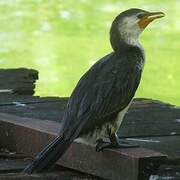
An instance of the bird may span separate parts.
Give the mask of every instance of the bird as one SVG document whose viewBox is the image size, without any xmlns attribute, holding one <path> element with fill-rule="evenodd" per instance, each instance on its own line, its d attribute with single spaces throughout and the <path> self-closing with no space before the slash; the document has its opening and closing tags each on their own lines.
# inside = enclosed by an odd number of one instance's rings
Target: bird
<svg viewBox="0 0 180 180">
<path fill-rule="evenodd" d="M 23 171 L 25 173 L 31 174 L 32 173 L 39 173 L 51 167 L 65 152 L 74 141 L 80 142 L 91 145 L 95 145 L 96 152 L 102 151 L 107 148 L 129 148 L 137 146 L 123 141 L 121 141 L 117 135 L 117 132 L 126 113 L 132 101 L 140 82 L 145 62 L 145 54 L 144 49 L 139 41 L 139 37 L 149 23 L 158 18 L 164 17 L 166 15 L 162 12 L 151 12 L 136 8 L 131 8 L 120 13 L 113 21 L 110 30 L 110 41 L 113 51 L 106 55 L 94 64 L 80 79 L 73 91 L 68 101 L 63 117 L 63 124 L 57 137 L 45 147 Z"/>
</svg>

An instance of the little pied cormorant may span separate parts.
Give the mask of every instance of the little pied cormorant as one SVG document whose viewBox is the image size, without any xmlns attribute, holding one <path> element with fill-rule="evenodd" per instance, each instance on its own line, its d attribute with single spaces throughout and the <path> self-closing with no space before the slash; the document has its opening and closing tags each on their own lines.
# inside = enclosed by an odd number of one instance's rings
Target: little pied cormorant
<svg viewBox="0 0 180 180">
<path fill-rule="evenodd" d="M 116 133 L 121 124 L 123 118 L 131 103 L 141 79 L 141 75 L 143 70 L 145 58 L 143 48 L 139 42 L 138 38 L 141 33 L 149 23 L 155 19 L 163 17 L 165 13 L 159 12 L 153 12 L 153 13 L 143 10 L 133 8 L 120 13 L 113 22 L 110 31 L 110 41 L 114 51 L 102 58 L 96 63 L 82 76 L 69 99 L 63 118 L 64 123 L 58 137 L 56 138 L 39 153 L 31 164 L 27 166 L 23 172 L 27 173 L 40 172 L 54 164 L 64 153 L 75 139 L 78 141 L 82 141 L 89 144 L 96 144 L 96 150 L 100 151 L 105 148 L 110 147 L 117 147 L 121 148 L 126 147 L 134 147 L 132 145 L 119 141 Z M 110 141 L 104 141 L 105 137 L 109 137 Z"/>
</svg>

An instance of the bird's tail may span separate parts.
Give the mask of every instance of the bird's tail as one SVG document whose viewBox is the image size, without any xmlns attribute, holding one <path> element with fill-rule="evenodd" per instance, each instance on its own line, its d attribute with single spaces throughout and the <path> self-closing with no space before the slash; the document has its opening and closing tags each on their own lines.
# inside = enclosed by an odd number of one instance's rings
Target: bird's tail
<svg viewBox="0 0 180 180">
<path fill-rule="evenodd" d="M 70 139 L 66 140 L 63 136 L 59 136 L 56 138 L 49 144 L 35 157 L 34 161 L 23 170 L 24 173 L 28 173 L 28 174 L 41 172 L 42 171 L 47 168 L 51 167 L 64 153 L 68 148 L 72 142 Z"/>
</svg>

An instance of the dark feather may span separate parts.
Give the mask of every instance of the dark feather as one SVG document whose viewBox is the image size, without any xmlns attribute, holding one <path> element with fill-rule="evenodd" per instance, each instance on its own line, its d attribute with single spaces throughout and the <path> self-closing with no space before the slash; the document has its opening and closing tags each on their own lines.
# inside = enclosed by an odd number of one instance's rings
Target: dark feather
<svg viewBox="0 0 180 180">
<path fill-rule="evenodd" d="M 56 138 L 37 155 L 32 163 L 25 168 L 23 172 L 26 173 L 41 172 L 46 168 L 51 166 L 57 159 L 61 157 L 73 141 L 76 138 L 80 135 L 86 134 L 90 132 L 94 129 L 99 126 L 100 127 L 107 122 L 114 119 L 117 115 L 119 111 L 123 110 L 129 103 L 132 99 L 139 84 L 141 76 L 142 69 L 142 65 L 144 61 L 143 52 L 137 47 L 127 46 L 126 48 L 122 48 L 121 52 L 115 52 L 108 55 L 103 58 L 94 65 L 80 80 L 73 92 L 69 100 L 65 115 L 63 116 L 64 122 L 63 128 L 62 130 L 63 134 Z"/>
<path fill-rule="evenodd" d="M 106 56 L 99 61 L 87 72 L 84 75 L 79 81 L 70 98 L 64 118 L 65 122 L 63 130 L 65 136 L 68 138 L 73 136 L 75 138 L 82 134 L 87 133 L 95 128 L 95 127 L 100 126 L 108 121 L 117 115 L 117 113 L 125 108 L 129 104 L 133 97 L 139 84 L 143 67 L 144 60 L 144 56 L 142 50 L 138 47 L 130 46 L 126 46 L 118 52 L 114 52 Z"/>
</svg>

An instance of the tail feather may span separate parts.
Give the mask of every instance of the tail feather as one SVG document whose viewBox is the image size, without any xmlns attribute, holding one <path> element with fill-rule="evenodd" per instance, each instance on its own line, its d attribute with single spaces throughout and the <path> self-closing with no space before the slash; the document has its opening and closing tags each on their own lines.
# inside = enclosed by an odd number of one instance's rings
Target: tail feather
<svg viewBox="0 0 180 180">
<path fill-rule="evenodd" d="M 28 173 L 28 174 L 41 172 L 42 171 L 47 168 L 51 167 L 64 153 L 68 148 L 72 142 L 71 141 L 66 139 L 62 136 L 63 137 L 59 136 L 56 138 L 49 144 L 35 157 L 34 161 L 23 170 L 24 173 Z"/>
</svg>

